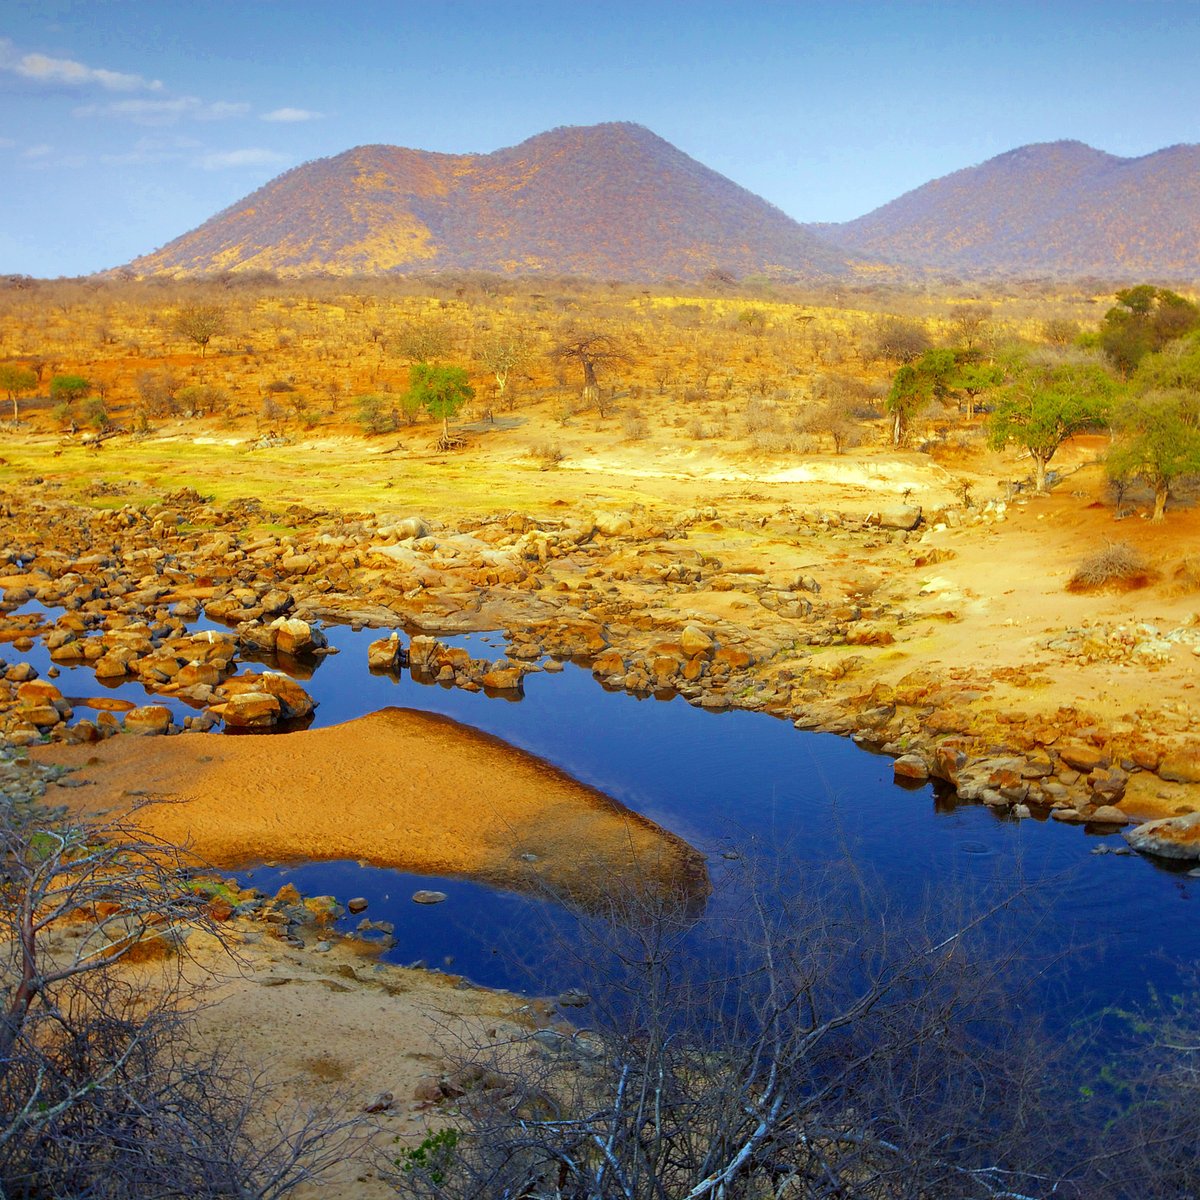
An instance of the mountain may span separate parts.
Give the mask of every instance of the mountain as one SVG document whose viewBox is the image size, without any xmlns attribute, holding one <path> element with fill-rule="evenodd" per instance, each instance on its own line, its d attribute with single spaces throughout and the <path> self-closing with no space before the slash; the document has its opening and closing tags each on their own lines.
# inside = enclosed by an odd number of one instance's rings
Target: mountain
<svg viewBox="0 0 1200 1200">
<path fill-rule="evenodd" d="M 940 268 L 964 274 L 1076 277 L 1091 275 L 1129 279 L 1200 279 L 1200 145 L 1176 145 L 1139 158 L 1115 157 L 1073 140 L 1024 146 L 926 184 L 856 220 L 838 225 L 808 226 L 809 230 L 858 255 L 926 268 Z"/>
<path fill-rule="evenodd" d="M 780 278 L 827 279 L 850 274 L 848 256 L 767 203 L 637 124 L 611 123 L 556 129 L 495 153 L 450 155 L 382 145 L 363 146 L 289 170 L 195 229 L 129 265 L 137 273 L 201 274 L 228 270 L 271 270 L 281 274 L 417 272 L 451 269 L 564 273 L 625 279 L 698 278 L 717 268 L 739 276 L 754 272 Z"/>
</svg>

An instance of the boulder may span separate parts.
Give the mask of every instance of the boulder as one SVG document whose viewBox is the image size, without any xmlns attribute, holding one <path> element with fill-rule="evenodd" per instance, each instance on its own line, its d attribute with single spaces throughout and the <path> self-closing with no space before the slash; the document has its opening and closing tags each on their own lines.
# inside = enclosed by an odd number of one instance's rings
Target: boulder
<svg viewBox="0 0 1200 1200">
<path fill-rule="evenodd" d="M 1200 749 L 1191 747 L 1166 754 L 1159 763 L 1157 773 L 1161 779 L 1171 782 L 1184 783 L 1200 783 Z"/>
<path fill-rule="evenodd" d="M 441 903 L 447 899 L 447 894 L 441 891 L 421 889 L 413 893 L 412 897 L 412 901 L 419 904 L 430 905 Z"/>
<path fill-rule="evenodd" d="M 124 716 L 124 729 L 126 733 L 146 735 L 161 735 L 166 733 L 172 722 L 171 710 L 161 705 L 148 705 L 131 709 Z"/>
<path fill-rule="evenodd" d="M 296 656 L 308 653 L 327 644 L 323 634 L 311 627 L 307 622 L 297 618 L 285 618 L 277 618 L 271 625 L 276 631 L 276 652 Z"/>
<path fill-rule="evenodd" d="M 291 677 L 279 672 L 264 672 L 258 679 L 261 691 L 276 698 L 280 705 L 280 718 L 285 719 L 293 719 L 307 716 L 316 708 L 316 703 L 302 687 Z"/>
<path fill-rule="evenodd" d="M 1099 806 L 1086 816 L 1089 823 L 1113 825 L 1124 825 L 1129 823 L 1130 818 L 1119 809 L 1112 805 L 1105 804 Z"/>
<path fill-rule="evenodd" d="M 497 664 L 480 676 L 478 681 L 481 686 L 493 690 L 506 691 L 521 690 L 524 670 L 521 666 Z"/>
<path fill-rule="evenodd" d="M 1176 859 L 1200 859 L 1200 811 L 1179 816 L 1165 818 L 1144 823 L 1125 833 L 1124 837 L 1134 849 L 1147 854 Z"/>
<path fill-rule="evenodd" d="M 883 528 L 902 530 L 912 530 L 921 522 L 922 511 L 921 506 L 905 505 L 882 511 L 878 514 L 877 524 Z"/>
<path fill-rule="evenodd" d="M 392 670 L 403 664 L 404 655 L 403 646 L 397 633 L 393 633 L 390 637 L 374 641 L 368 645 L 368 665 L 370 670 Z"/>
<path fill-rule="evenodd" d="M 227 726 L 238 728 L 265 728 L 274 725 L 280 718 L 282 707 L 278 698 L 269 692 L 245 692 L 234 696 L 213 710 L 221 716 Z"/>
<path fill-rule="evenodd" d="M 929 773 L 925 760 L 920 754 L 910 753 L 898 757 L 893 764 L 894 777 L 918 781 L 924 781 L 928 779 Z"/>
<path fill-rule="evenodd" d="M 1087 743 L 1073 742 L 1055 746 L 1060 759 L 1074 769 L 1086 773 L 1100 767 L 1108 767 L 1109 759 L 1096 747 Z"/>
<path fill-rule="evenodd" d="M 714 645 L 713 639 L 706 633 L 694 624 L 688 624 L 683 630 L 680 636 L 679 643 L 684 654 L 689 658 L 708 654 L 712 652 Z"/>
</svg>

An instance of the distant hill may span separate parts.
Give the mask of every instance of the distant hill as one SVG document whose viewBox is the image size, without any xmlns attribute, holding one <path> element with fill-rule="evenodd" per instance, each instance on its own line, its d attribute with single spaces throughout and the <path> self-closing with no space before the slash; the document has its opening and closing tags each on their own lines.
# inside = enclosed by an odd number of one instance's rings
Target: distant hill
<svg viewBox="0 0 1200 1200">
<path fill-rule="evenodd" d="M 382 145 L 363 146 L 292 169 L 188 233 L 129 265 L 137 273 L 201 274 L 230 270 L 270 270 L 281 274 L 413 272 L 450 269 L 562 273 L 636 280 L 701 278 L 712 270 L 814 281 L 850 274 L 846 255 L 775 208 L 635 123 L 560 128 L 487 155 L 448 155 Z"/>
<path fill-rule="evenodd" d="M 811 231 L 865 257 L 971 275 L 1043 275 L 1061 277 L 1101 276 L 1134 279 L 1200 279 L 1200 145 L 1176 145 L 1139 158 L 1118 158 L 1073 140 L 1024 146 L 926 184 L 860 218 L 841 225 L 809 225 Z"/>
</svg>

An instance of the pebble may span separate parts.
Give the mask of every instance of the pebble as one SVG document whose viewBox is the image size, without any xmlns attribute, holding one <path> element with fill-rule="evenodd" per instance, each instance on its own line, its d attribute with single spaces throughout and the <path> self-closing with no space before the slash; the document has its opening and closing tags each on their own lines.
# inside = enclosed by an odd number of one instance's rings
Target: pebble
<svg viewBox="0 0 1200 1200">
<path fill-rule="evenodd" d="M 347 906 L 349 913 L 356 915 L 365 911 L 368 907 L 368 902 L 366 898 L 359 897 L 348 899 Z"/>
<path fill-rule="evenodd" d="M 412 901 L 419 904 L 429 905 L 436 904 L 443 902 L 447 899 L 447 893 L 434 890 L 426 890 L 422 889 L 413 893 L 412 897 Z"/>
</svg>

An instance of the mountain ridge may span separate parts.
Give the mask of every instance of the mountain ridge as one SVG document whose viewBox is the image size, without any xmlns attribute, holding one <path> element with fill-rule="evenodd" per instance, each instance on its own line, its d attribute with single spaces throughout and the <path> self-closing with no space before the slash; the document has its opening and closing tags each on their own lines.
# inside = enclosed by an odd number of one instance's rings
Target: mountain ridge
<svg viewBox="0 0 1200 1200">
<path fill-rule="evenodd" d="M 1181 142 L 1137 157 L 1116 156 L 1073 139 L 1025 145 L 923 184 L 852 222 L 807 227 L 836 244 L 863 256 L 970 274 L 1200 278 L 1200 146 Z"/>
<path fill-rule="evenodd" d="M 269 270 L 282 275 L 415 273 L 451 270 L 568 274 L 644 281 L 756 275 L 787 281 L 823 282 L 856 277 L 887 279 L 952 273 L 967 276 L 1200 280 L 1200 146 L 1182 142 L 1136 157 L 1120 157 L 1073 139 L 1024 145 L 925 183 L 851 222 L 804 225 L 638 124 L 611 122 L 589 126 L 561 126 L 487 154 L 449 154 L 381 144 L 363 145 L 292 168 L 158 250 L 135 259 L 126 269 L 142 274 L 200 275 L 229 271 Z"/>
<path fill-rule="evenodd" d="M 781 278 L 837 278 L 850 273 L 849 256 L 824 242 L 774 206 L 693 159 L 644 127 L 625 122 L 561 127 L 488 154 L 453 155 L 382 145 L 362 146 L 290 169 L 166 246 L 129 264 L 135 272 L 192 274 L 263 268 L 290 275 L 313 271 L 378 273 L 453 269 L 569 273 L 639 279 L 700 277 L 709 272 L 761 273 Z"/>
</svg>

